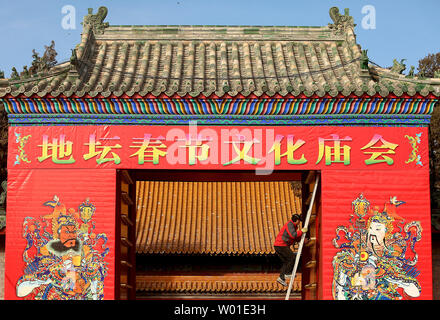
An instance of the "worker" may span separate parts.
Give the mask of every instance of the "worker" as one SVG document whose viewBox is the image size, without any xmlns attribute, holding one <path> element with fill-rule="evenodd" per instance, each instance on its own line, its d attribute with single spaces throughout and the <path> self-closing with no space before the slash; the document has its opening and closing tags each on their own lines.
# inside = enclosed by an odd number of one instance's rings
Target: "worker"
<svg viewBox="0 0 440 320">
<path fill-rule="evenodd" d="M 276 237 L 274 244 L 274 248 L 277 254 L 281 258 L 282 264 L 279 277 L 278 276 L 277 282 L 284 286 L 287 286 L 285 279 L 286 277 L 290 277 L 294 265 L 295 259 L 295 255 L 291 249 L 290 246 L 296 242 L 300 241 L 302 234 L 308 232 L 306 227 L 299 229 L 300 218 L 300 214 L 293 214 L 290 219 L 281 229 Z"/>
</svg>

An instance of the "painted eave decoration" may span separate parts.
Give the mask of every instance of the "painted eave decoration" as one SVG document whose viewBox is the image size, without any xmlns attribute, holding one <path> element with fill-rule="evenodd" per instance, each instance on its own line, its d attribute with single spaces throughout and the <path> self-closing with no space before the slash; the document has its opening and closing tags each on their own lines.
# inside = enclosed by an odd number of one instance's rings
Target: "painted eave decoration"
<svg viewBox="0 0 440 320">
<path fill-rule="evenodd" d="M 89 8 L 89 14 L 84 17 L 81 41 L 75 48 L 69 61 L 32 75 L 0 80 L 0 100 L 9 114 L 90 114 L 203 115 L 261 116 L 346 115 L 368 114 L 373 115 L 429 115 L 440 95 L 440 79 L 429 79 L 401 74 L 406 67 L 395 60 L 392 69 L 381 68 L 369 63 L 367 53 L 356 41 L 353 18 L 346 11 L 343 16 L 335 6 L 329 10 L 332 23 L 321 27 L 257 26 L 111 26 L 106 22 L 107 8 L 101 7 L 95 15 Z"/>
</svg>

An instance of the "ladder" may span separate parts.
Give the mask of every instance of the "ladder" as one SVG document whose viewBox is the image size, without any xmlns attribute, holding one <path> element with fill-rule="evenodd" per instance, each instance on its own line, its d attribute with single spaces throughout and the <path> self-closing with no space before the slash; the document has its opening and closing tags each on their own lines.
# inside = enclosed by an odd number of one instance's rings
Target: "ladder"
<svg viewBox="0 0 440 320">
<path fill-rule="evenodd" d="M 299 244 L 296 256 L 295 262 L 292 273 L 290 278 L 289 285 L 286 295 L 285 300 L 289 300 L 292 287 L 296 274 L 297 269 L 302 251 L 303 246 L 306 234 L 307 233 L 303 233 Z M 312 196 L 305 221 L 303 226 L 308 228 L 310 217 L 314 203 L 318 184 L 319 182 L 319 174 L 317 174 L 313 191 Z"/>
</svg>

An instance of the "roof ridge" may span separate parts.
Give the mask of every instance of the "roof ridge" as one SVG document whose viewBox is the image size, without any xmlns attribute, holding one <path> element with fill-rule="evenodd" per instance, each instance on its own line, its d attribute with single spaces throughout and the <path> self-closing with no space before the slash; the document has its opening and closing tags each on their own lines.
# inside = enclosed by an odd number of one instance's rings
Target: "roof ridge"
<svg viewBox="0 0 440 320">
<path fill-rule="evenodd" d="M 176 25 L 109 25 L 108 28 L 115 27 L 205 27 L 209 28 L 214 27 L 214 28 L 219 27 L 229 27 L 234 28 L 238 27 L 241 28 L 241 27 L 245 28 L 250 27 L 271 28 L 273 27 L 278 28 L 328 28 L 328 26 L 307 26 L 279 25 L 193 25 L 180 24 Z"/>
</svg>

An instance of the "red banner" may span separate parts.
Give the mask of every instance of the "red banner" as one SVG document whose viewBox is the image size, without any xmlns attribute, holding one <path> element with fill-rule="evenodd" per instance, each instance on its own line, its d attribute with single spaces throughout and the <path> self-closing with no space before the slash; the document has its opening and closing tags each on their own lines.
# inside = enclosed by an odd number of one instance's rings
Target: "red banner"
<svg viewBox="0 0 440 320">
<path fill-rule="evenodd" d="M 396 300 L 417 299 L 427 300 L 432 299 L 432 270 L 431 219 L 429 189 L 429 171 L 409 175 L 407 170 L 394 170 L 385 174 L 382 170 L 329 170 L 322 173 L 322 200 L 320 243 L 320 281 L 321 298 L 325 300 L 333 299 L 344 300 L 368 300 L 392 299 Z"/>
<path fill-rule="evenodd" d="M 22 299 L 31 300 L 114 299 L 115 249 L 115 201 L 116 179 L 114 170 L 12 170 L 8 171 L 8 203 L 5 266 L 5 299 Z M 61 246 L 66 237 L 70 239 Z"/>
<path fill-rule="evenodd" d="M 357 169 L 415 169 L 428 168 L 428 134 L 426 128 L 414 127 L 239 127 L 155 126 L 31 126 L 29 127 L 10 127 L 9 140 L 8 168 L 109 168 L 132 169 L 210 169 L 265 170 L 269 171 L 277 169 L 285 170 L 338 169 L 344 168 Z"/>
</svg>

